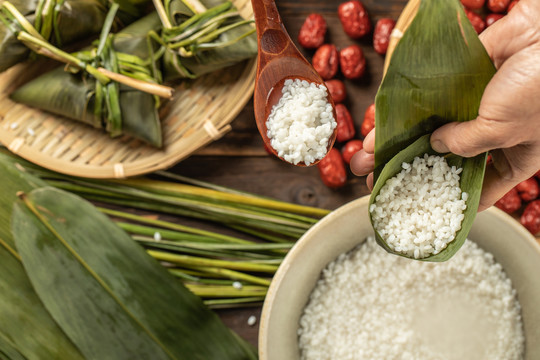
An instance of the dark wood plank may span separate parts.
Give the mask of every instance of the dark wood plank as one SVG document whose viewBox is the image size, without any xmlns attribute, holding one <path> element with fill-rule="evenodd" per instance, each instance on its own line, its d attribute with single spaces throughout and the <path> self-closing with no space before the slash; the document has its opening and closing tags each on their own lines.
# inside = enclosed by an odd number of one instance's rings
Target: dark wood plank
<svg viewBox="0 0 540 360">
<path fill-rule="evenodd" d="M 254 346 L 257 346 L 258 338 L 258 328 L 260 324 L 260 315 L 263 307 L 255 307 L 251 308 L 218 310 L 217 312 L 221 319 L 228 327 L 232 329 L 240 336 Z M 256 320 L 255 324 L 251 325 L 248 324 L 248 320 L 250 316 L 255 316 Z"/>
</svg>

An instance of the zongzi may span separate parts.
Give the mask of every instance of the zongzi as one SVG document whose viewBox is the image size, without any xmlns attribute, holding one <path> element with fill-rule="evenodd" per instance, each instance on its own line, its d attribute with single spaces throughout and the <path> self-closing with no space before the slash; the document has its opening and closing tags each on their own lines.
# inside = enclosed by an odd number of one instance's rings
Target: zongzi
<svg viewBox="0 0 540 360">
<path fill-rule="evenodd" d="M 62 68 L 58 68 L 27 83 L 12 93 L 11 97 L 16 101 L 82 122 L 98 128 L 105 128 L 113 137 L 125 134 L 142 140 L 156 147 L 162 147 L 162 137 L 161 126 L 158 114 L 158 101 L 155 96 L 112 81 L 104 85 L 92 76 L 83 71 L 67 72 Z M 109 34 L 109 45 L 90 49 L 73 55 L 89 63 L 100 61 L 104 65 L 111 65 L 116 72 L 149 81 L 154 81 L 149 47 L 146 37 L 147 32 L 160 26 L 158 17 L 154 14 L 150 14 L 127 27 L 115 35 Z M 98 59 L 98 48 L 104 49 L 105 57 L 104 61 Z"/>
<path fill-rule="evenodd" d="M 98 34 L 101 30 L 105 20 L 110 3 L 104 0 L 66 0 L 62 1 L 26 0 L 12 0 L 11 2 L 18 11 L 33 25 L 43 38 L 58 46 L 62 46 Z M 9 12 L 3 11 L 0 14 L 0 72 L 4 71 L 16 64 L 29 58 L 30 50 L 17 40 L 16 29 L 17 20 Z M 116 21 L 118 25 L 130 23 L 144 15 L 146 5 L 149 0 L 123 0 L 118 2 L 120 7 Z"/>
<path fill-rule="evenodd" d="M 162 19 L 163 25 L 162 35 L 152 37 L 162 45 L 163 56 L 162 63 L 165 82 L 183 78 L 196 78 L 202 75 L 234 64 L 240 61 L 251 58 L 257 54 L 257 42 L 252 21 L 243 19 L 230 1 L 204 0 L 196 6 L 190 6 L 193 0 L 166 0 L 165 5 L 166 19 Z M 195 7 L 201 12 L 196 12 Z"/>
</svg>

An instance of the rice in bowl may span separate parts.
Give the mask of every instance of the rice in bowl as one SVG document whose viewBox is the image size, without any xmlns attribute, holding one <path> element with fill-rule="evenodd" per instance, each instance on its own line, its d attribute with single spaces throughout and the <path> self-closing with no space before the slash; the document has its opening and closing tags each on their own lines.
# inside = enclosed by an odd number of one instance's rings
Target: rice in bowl
<svg viewBox="0 0 540 360">
<path fill-rule="evenodd" d="M 376 244 L 375 239 L 371 237 L 352 250 L 341 255 L 326 266 L 314 288 L 300 318 L 298 333 L 298 342 L 302 360 L 330 359 L 349 360 L 397 359 L 426 360 L 518 360 L 524 358 L 524 334 L 519 302 L 510 280 L 491 254 L 483 250 L 473 242 L 467 240 L 459 253 L 445 263 L 430 263 L 413 261 L 387 253 Z"/>
</svg>

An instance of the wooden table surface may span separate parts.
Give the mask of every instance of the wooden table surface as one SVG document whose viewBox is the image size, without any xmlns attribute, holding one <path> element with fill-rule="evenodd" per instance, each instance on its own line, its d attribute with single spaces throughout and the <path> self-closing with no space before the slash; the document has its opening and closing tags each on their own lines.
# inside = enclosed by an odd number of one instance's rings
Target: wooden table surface
<svg viewBox="0 0 540 360">
<path fill-rule="evenodd" d="M 333 191 L 322 184 L 316 167 L 301 168 L 290 165 L 268 155 L 264 149 L 256 127 L 253 112 L 253 104 L 251 100 L 232 123 L 233 130 L 218 141 L 202 149 L 198 153 L 175 166 L 171 171 L 195 178 L 295 203 L 334 209 L 350 201 L 369 193 L 365 183 L 365 178 L 358 178 L 349 173 L 349 180 L 346 186 Z M 352 40 L 345 35 L 338 18 L 337 9 L 339 2 L 319 0 L 275 0 L 287 30 L 295 42 L 301 25 L 308 14 L 314 12 L 321 13 L 328 23 L 327 41 L 341 47 L 357 43 L 363 48 L 367 61 L 367 71 L 363 78 L 357 81 L 345 81 L 348 93 L 347 105 L 355 122 L 357 133 L 361 140 L 360 128 L 365 110 L 373 101 L 382 76 L 384 58 L 373 51 L 371 35 L 359 41 Z M 257 345 L 258 325 L 248 326 L 247 319 L 254 314 L 259 321 L 261 307 L 230 310 L 219 310 L 218 313 L 225 323 L 253 345 Z M 374 25 L 377 19 L 384 17 L 397 18 L 405 4 L 406 0 L 363 0 Z M 306 58 L 311 59 L 314 51 L 303 51 Z M 337 76 L 343 80 L 342 75 Z"/>
<path fill-rule="evenodd" d="M 204 148 L 171 169 L 174 172 L 199 179 L 295 203 L 333 209 L 369 193 L 363 177 L 355 177 L 349 171 L 349 180 L 345 187 L 335 190 L 329 189 L 322 184 L 316 167 L 302 168 L 292 166 L 268 155 L 264 149 L 256 127 L 253 112 L 253 103 L 251 100 L 232 123 L 233 130 L 221 139 Z M 373 50 L 371 36 L 358 41 L 348 38 L 343 31 L 337 13 L 338 2 L 319 0 L 275 0 L 287 30 L 295 42 L 300 28 L 307 15 L 313 12 L 323 15 L 328 24 L 327 42 L 335 44 L 340 48 L 356 43 L 362 47 L 367 61 L 367 71 L 363 78 L 357 81 L 345 80 L 348 93 L 347 105 L 354 120 L 358 138 L 362 139 L 360 132 L 360 128 L 365 110 L 373 101 L 382 77 L 384 57 L 379 55 Z M 261 307 L 216 311 L 226 324 L 253 345 L 257 345 L 258 322 L 253 326 L 247 325 L 247 319 L 254 314 L 259 321 Z M 384 17 L 397 19 L 407 0 L 363 0 L 374 25 L 377 20 Z M 313 51 L 302 51 L 307 58 L 311 59 Z M 343 80 L 342 76 L 338 74 L 338 78 Z"/>
</svg>

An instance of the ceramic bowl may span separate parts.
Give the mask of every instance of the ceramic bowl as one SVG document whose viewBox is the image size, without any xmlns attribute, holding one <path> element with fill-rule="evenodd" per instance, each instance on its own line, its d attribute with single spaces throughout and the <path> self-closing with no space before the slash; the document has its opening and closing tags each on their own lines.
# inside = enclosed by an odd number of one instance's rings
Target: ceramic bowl
<svg viewBox="0 0 540 360">
<path fill-rule="evenodd" d="M 368 197 L 364 197 L 347 204 L 332 212 L 308 231 L 291 250 L 279 268 L 273 280 L 266 298 L 262 312 L 259 335 L 259 350 L 260 360 L 299 360 L 299 350 L 297 340 L 297 332 L 300 316 L 312 290 L 323 268 L 340 254 L 350 250 L 362 242 L 373 233 L 368 214 Z M 540 246 L 532 235 L 510 216 L 494 207 L 479 214 L 468 237 L 485 250 L 493 254 L 511 279 L 521 305 L 526 341 L 526 353 L 525 360 L 540 360 Z"/>
</svg>

